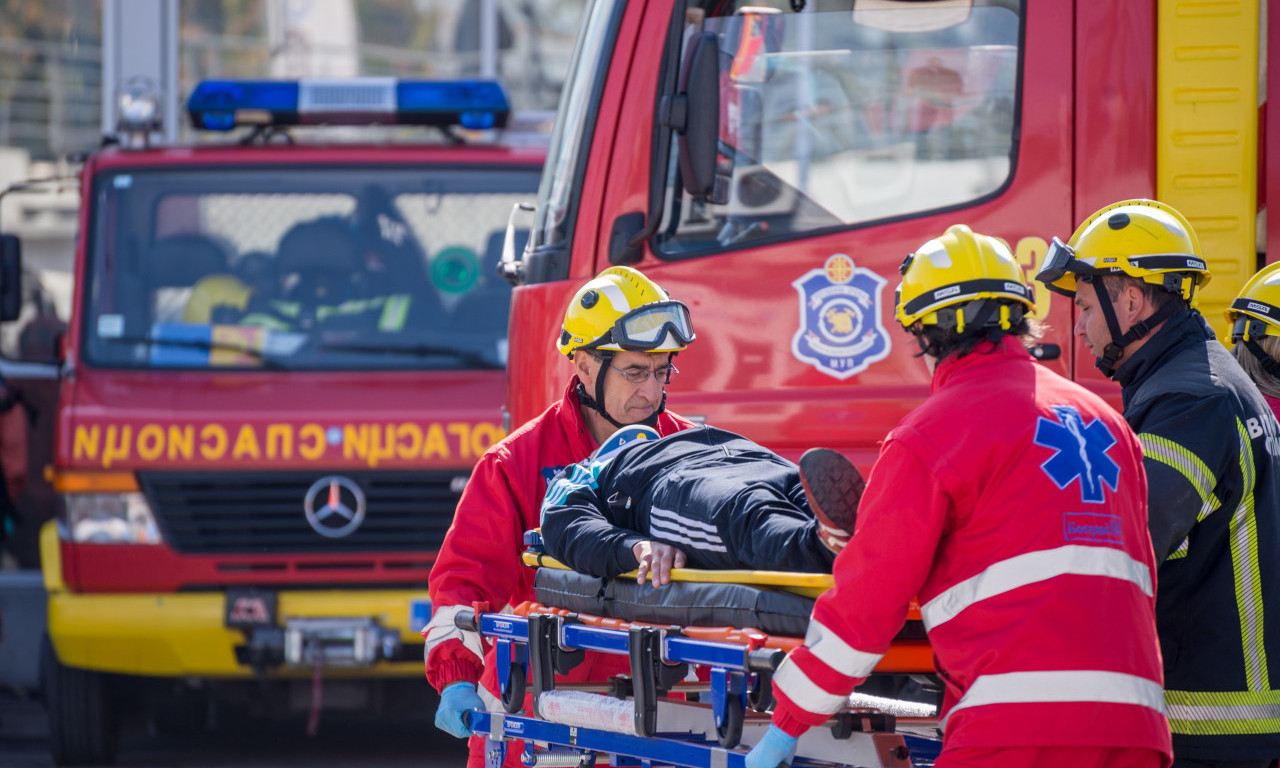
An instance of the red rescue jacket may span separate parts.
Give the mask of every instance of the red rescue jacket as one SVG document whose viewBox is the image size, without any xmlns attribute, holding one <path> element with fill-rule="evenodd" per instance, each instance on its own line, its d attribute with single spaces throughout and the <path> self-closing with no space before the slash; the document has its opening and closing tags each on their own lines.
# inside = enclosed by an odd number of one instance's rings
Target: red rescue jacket
<svg viewBox="0 0 1280 768">
<path fill-rule="evenodd" d="M 835 586 L 818 598 L 804 645 L 791 653 L 773 679 L 778 701 L 773 722 L 793 736 L 824 720 L 871 671 L 904 621 L 911 598 L 918 596 L 945 693 L 943 706 L 944 748 L 1065 745 L 1151 748 L 1171 759 L 1170 733 L 1163 711 L 1161 660 L 1154 619 L 1155 562 L 1147 526 L 1147 491 L 1140 444 L 1123 419 L 1100 398 L 1035 363 L 1018 341 L 1008 336 L 998 345 L 984 345 L 963 358 L 942 360 L 933 379 L 932 396 L 892 430 L 870 475 L 852 539 L 834 563 Z"/>
</svg>

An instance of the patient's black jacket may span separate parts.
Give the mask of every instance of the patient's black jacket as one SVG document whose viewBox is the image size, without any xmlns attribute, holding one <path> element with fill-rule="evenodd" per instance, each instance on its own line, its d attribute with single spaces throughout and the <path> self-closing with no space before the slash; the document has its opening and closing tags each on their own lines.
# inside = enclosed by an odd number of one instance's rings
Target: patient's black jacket
<svg viewBox="0 0 1280 768">
<path fill-rule="evenodd" d="M 796 464 L 735 433 L 702 425 L 658 439 L 633 441 L 602 460 L 589 459 L 565 469 L 549 484 L 542 512 L 542 538 L 548 554 L 575 570 L 598 577 L 614 576 L 638 567 L 631 548 L 643 539 L 664 542 L 685 551 L 688 568 L 830 572 L 834 556 L 818 538 L 818 523 L 809 508 Z"/>
</svg>

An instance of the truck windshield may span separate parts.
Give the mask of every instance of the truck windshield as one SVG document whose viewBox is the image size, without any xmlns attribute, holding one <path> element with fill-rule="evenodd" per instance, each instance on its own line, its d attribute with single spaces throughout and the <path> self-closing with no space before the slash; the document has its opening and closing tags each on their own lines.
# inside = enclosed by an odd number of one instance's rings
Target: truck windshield
<svg viewBox="0 0 1280 768">
<path fill-rule="evenodd" d="M 1015 152 L 1016 99 L 1021 22 L 1015 2 L 975 3 L 880 2 L 789 3 L 797 12 L 747 2 L 689 3 L 681 65 L 694 53 L 693 39 L 713 45 L 719 68 L 719 136 L 713 192 L 695 197 L 683 191 L 681 150 L 676 141 L 665 163 L 668 192 L 656 244 L 659 254 L 672 259 L 765 238 L 781 239 L 970 203 L 996 193 L 1011 177 Z"/>
<path fill-rule="evenodd" d="M 505 366 L 510 286 L 496 275 L 507 216 L 516 202 L 526 202 L 535 194 L 540 173 L 536 167 L 382 168 L 373 167 L 239 168 L 224 165 L 217 168 L 103 173 L 95 182 L 85 301 L 84 357 L 92 365 L 120 368 L 365 369 L 491 369 Z"/>
</svg>

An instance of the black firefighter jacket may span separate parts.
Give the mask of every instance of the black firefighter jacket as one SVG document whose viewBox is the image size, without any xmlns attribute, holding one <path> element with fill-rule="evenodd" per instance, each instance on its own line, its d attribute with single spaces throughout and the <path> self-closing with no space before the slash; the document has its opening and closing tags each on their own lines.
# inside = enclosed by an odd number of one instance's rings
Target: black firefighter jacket
<svg viewBox="0 0 1280 768">
<path fill-rule="evenodd" d="M 1166 705 L 1177 758 L 1232 760 L 1270 759 L 1280 755 L 1280 428 L 1261 394 L 1196 310 L 1188 310 L 1168 320 L 1116 373 L 1123 388 L 1124 416 L 1141 440 L 1148 479 L 1149 521 L 1157 563 L 1157 624 L 1164 664 Z"/>
</svg>

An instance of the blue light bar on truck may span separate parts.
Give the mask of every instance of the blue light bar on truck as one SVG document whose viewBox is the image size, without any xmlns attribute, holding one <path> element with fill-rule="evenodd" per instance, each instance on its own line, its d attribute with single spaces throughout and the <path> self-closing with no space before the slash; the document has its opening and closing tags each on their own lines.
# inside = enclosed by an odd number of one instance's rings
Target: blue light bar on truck
<svg viewBox="0 0 1280 768">
<path fill-rule="evenodd" d="M 188 112 L 194 127 L 207 130 L 228 131 L 241 126 L 335 125 L 423 125 L 477 129 L 500 128 L 507 124 L 510 108 L 506 95 L 499 83 L 491 80 L 432 81 L 388 78 L 353 78 L 349 79 L 306 79 L 294 81 L 248 80 L 220 80 L 200 82 L 188 100 Z"/>
</svg>

